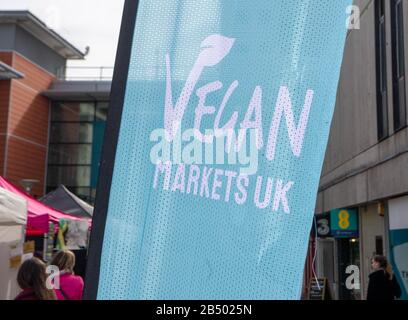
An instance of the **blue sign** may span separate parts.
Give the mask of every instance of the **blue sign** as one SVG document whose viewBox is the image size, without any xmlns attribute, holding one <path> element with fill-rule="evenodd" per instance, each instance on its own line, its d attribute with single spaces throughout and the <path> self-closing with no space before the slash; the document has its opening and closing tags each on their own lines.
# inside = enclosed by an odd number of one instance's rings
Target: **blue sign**
<svg viewBox="0 0 408 320">
<path fill-rule="evenodd" d="M 335 237 L 342 238 L 351 238 L 359 236 L 358 221 L 358 213 L 357 209 L 337 209 L 330 212 L 331 231 L 331 235 Z"/>
<path fill-rule="evenodd" d="M 217 0 L 178 1 L 171 0 L 127 1 L 116 69 L 104 148 L 90 249 L 85 298 L 106 299 L 300 299 L 303 272 L 321 170 L 333 113 L 346 33 L 347 9 L 352 0 L 221 1 Z"/>
</svg>

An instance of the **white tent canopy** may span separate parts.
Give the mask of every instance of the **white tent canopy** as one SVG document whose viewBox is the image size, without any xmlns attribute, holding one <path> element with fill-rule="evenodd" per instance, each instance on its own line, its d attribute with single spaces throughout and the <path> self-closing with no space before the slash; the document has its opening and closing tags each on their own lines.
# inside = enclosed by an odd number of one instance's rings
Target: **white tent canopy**
<svg viewBox="0 0 408 320">
<path fill-rule="evenodd" d="M 0 300 L 13 299 L 17 294 L 19 290 L 16 280 L 18 270 L 14 267 L 10 268 L 10 259 L 14 256 L 22 254 L 22 246 L 24 242 L 24 230 L 27 220 L 27 203 L 25 199 L 7 190 L 0 188 Z"/>
<path fill-rule="evenodd" d="M 21 225 L 25 226 L 27 221 L 27 204 L 25 200 L 21 197 L 5 189 L 0 188 L 0 226 L 11 225 Z"/>
</svg>

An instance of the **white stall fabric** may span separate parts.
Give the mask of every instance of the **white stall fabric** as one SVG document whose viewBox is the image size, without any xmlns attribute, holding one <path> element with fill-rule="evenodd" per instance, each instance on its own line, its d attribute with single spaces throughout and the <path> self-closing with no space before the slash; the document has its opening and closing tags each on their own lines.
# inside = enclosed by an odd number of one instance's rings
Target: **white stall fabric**
<svg viewBox="0 0 408 320">
<path fill-rule="evenodd" d="M 12 258 L 22 254 L 22 249 L 24 241 L 24 230 L 27 220 L 27 204 L 25 199 L 7 190 L 0 188 L 0 300 L 12 299 L 18 294 L 19 290 L 16 280 L 18 269 L 17 267 L 11 267 L 10 262 Z"/>
</svg>

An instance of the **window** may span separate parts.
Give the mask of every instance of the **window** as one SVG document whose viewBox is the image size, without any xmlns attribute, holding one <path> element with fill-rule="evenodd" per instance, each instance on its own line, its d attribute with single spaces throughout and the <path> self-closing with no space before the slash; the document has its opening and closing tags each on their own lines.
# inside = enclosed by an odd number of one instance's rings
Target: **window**
<svg viewBox="0 0 408 320">
<path fill-rule="evenodd" d="M 48 179 L 47 181 L 49 186 L 58 187 L 58 185 L 63 184 L 66 186 L 81 187 L 89 187 L 90 183 L 91 173 L 91 166 L 82 166 L 76 165 L 74 166 L 48 166 Z"/>
<path fill-rule="evenodd" d="M 51 112 L 50 139 L 48 157 L 47 192 L 54 190 L 61 184 L 65 185 L 69 190 L 89 203 L 93 203 L 95 199 L 96 180 L 97 180 L 102 142 L 108 106 L 108 102 L 57 102 L 52 105 Z"/>
<path fill-rule="evenodd" d="M 50 143 L 92 143 L 93 127 L 91 123 L 74 123 L 52 122 L 50 128 Z"/>
<path fill-rule="evenodd" d="M 60 103 L 54 104 L 53 111 L 51 115 L 51 121 L 76 122 L 90 121 L 94 121 L 95 106 L 94 103 L 82 102 L 76 103 Z"/>
<path fill-rule="evenodd" d="M 88 144 L 51 144 L 49 150 L 49 154 L 48 165 L 91 165 L 92 147 Z"/>
<path fill-rule="evenodd" d="M 406 102 L 405 79 L 404 45 L 404 33 L 403 10 L 403 0 L 391 0 L 391 12 L 392 34 L 392 52 L 393 68 L 392 72 L 393 84 L 393 99 L 394 131 L 396 131 L 406 126 Z"/>
<path fill-rule="evenodd" d="M 375 254 L 378 255 L 384 255 L 383 245 L 383 241 L 382 236 L 376 236 L 375 239 Z"/>
<path fill-rule="evenodd" d="M 107 102 L 98 102 L 97 104 L 95 117 L 95 121 L 104 121 L 104 123 L 107 119 L 107 115 L 109 103 Z"/>
<path fill-rule="evenodd" d="M 375 5 L 376 26 L 375 27 L 376 42 L 377 78 L 377 125 L 378 139 L 381 140 L 388 136 L 388 125 L 387 82 L 386 52 L 386 45 L 385 12 L 385 0 L 376 0 Z"/>
</svg>

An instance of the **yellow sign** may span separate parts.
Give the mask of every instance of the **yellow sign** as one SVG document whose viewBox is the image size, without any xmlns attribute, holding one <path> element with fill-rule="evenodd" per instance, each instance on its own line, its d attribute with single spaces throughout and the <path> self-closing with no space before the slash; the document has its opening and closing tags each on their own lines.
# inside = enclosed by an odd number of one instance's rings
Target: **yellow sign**
<svg viewBox="0 0 408 320">
<path fill-rule="evenodd" d="M 339 227 L 343 230 L 345 230 L 349 228 L 350 226 L 350 220 L 349 222 L 350 215 L 348 211 L 347 210 L 343 210 L 338 213 L 339 222 Z"/>
<path fill-rule="evenodd" d="M 14 244 L 10 244 L 9 248 L 10 252 L 9 257 L 9 267 L 12 268 L 17 268 L 21 265 L 22 255 L 22 247 L 20 243 L 12 243 Z"/>
<path fill-rule="evenodd" d="M 22 257 L 20 256 L 14 256 L 16 257 L 11 257 L 9 260 L 9 266 L 11 269 L 18 268 L 21 264 Z"/>
<path fill-rule="evenodd" d="M 23 253 L 25 254 L 30 253 L 34 253 L 35 251 L 35 241 L 28 241 L 23 244 Z"/>
</svg>

